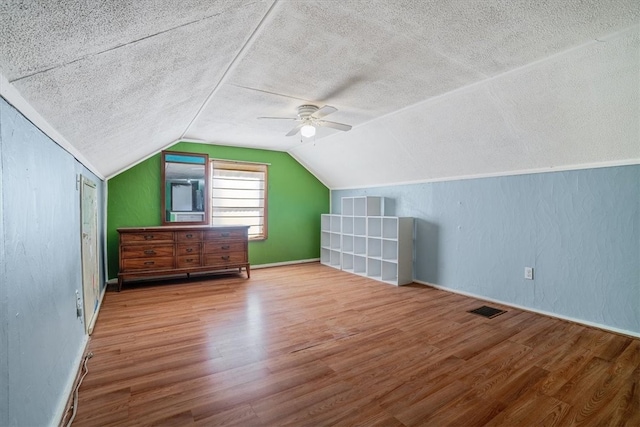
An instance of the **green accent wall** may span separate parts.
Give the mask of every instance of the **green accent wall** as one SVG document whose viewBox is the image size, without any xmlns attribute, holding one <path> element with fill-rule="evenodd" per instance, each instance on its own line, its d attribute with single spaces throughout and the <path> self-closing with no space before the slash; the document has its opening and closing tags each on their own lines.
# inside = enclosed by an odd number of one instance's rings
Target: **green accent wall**
<svg viewBox="0 0 640 427">
<path fill-rule="evenodd" d="M 330 211 L 330 190 L 287 153 L 274 151 L 195 143 L 179 142 L 167 150 L 208 154 L 210 158 L 268 163 L 268 208 L 267 212 L 268 238 L 263 241 L 251 241 L 249 245 L 249 257 L 251 265 L 258 265 L 319 258 L 320 249 L 320 215 Z M 159 153 L 139 164 L 107 180 L 108 191 L 107 206 L 107 234 L 108 278 L 117 278 L 118 267 L 118 227 L 161 226 L 161 154 Z"/>
</svg>

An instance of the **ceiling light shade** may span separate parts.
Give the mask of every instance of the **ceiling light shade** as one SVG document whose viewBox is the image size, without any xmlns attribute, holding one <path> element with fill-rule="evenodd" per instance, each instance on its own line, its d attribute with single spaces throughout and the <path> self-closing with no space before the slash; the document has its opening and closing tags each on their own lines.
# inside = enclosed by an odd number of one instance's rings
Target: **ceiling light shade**
<svg viewBox="0 0 640 427">
<path fill-rule="evenodd" d="M 316 132 L 316 130 L 314 126 L 309 124 L 307 124 L 302 127 L 300 131 L 302 136 L 309 138 L 314 136 Z"/>
</svg>

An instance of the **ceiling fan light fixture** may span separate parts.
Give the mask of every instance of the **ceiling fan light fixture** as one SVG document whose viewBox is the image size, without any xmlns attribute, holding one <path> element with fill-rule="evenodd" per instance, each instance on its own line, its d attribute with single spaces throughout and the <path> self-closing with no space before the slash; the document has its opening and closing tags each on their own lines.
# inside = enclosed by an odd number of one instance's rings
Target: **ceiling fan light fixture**
<svg viewBox="0 0 640 427">
<path fill-rule="evenodd" d="M 304 137 L 309 138 L 314 136 L 316 132 L 316 130 L 314 126 L 309 124 L 305 124 L 300 130 L 301 134 Z"/>
<path fill-rule="evenodd" d="M 302 137 L 311 138 L 315 136 L 317 127 L 326 127 L 342 131 L 348 131 L 353 127 L 350 125 L 324 120 L 324 117 L 337 111 L 335 107 L 327 105 L 320 108 L 314 105 L 305 104 L 298 107 L 296 117 L 257 117 L 260 119 L 275 119 L 292 120 L 298 123 L 284 136 L 290 137 L 300 133 Z"/>
</svg>

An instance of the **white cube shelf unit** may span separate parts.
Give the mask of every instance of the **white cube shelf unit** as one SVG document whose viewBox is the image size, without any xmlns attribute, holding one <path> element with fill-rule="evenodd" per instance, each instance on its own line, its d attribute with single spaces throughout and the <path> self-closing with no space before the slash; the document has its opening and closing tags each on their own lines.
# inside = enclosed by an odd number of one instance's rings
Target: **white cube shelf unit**
<svg viewBox="0 0 640 427">
<path fill-rule="evenodd" d="M 342 215 L 330 214 L 321 215 L 321 263 L 345 271 L 364 276 L 395 285 L 403 285 L 413 282 L 413 250 L 414 218 L 385 216 L 384 198 L 376 196 L 364 196 L 360 197 L 342 197 Z"/>
</svg>

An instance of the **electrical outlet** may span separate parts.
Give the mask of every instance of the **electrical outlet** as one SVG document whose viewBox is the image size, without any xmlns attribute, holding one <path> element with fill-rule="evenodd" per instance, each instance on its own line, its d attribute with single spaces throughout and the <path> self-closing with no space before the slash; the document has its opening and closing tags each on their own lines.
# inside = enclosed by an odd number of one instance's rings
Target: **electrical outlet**
<svg viewBox="0 0 640 427">
<path fill-rule="evenodd" d="M 82 300 L 81 298 L 78 290 L 75 291 L 76 295 L 76 313 L 77 317 L 82 317 L 82 308 L 83 310 L 82 304 Z"/>
<path fill-rule="evenodd" d="M 531 267 L 525 267 L 524 272 L 524 278 L 529 280 L 533 280 L 533 268 Z"/>
</svg>

